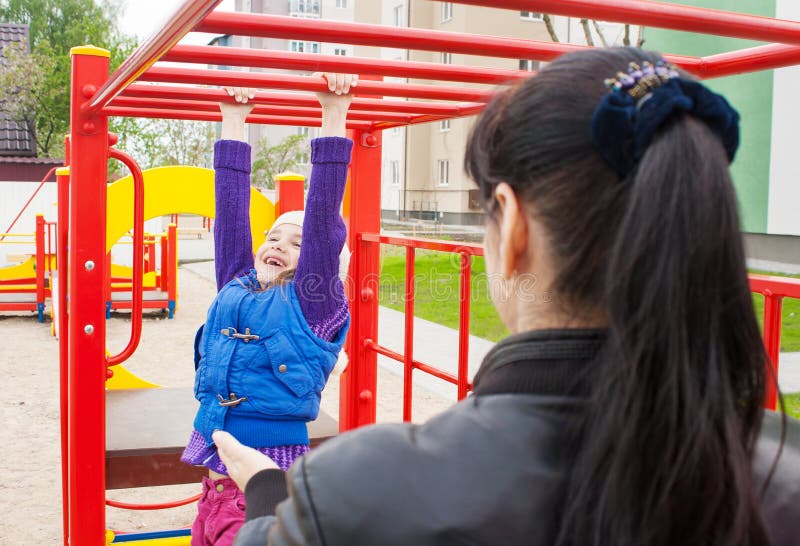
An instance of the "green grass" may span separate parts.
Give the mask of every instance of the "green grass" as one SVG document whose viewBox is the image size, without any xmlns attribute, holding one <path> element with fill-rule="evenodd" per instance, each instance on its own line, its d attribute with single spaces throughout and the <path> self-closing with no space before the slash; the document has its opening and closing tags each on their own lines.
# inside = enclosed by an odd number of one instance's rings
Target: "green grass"
<svg viewBox="0 0 800 546">
<path fill-rule="evenodd" d="M 415 316 L 449 327 L 457 329 L 459 325 L 459 255 L 455 254 L 421 250 L 417 250 L 415 264 L 416 295 L 415 300 Z M 472 265 L 470 320 L 470 333 L 489 340 L 496 341 L 508 335 L 508 331 L 500 320 L 490 299 L 484 261 L 483 257 L 474 257 Z M 405 308 L 405 256 L 403 248 L 387 248 L 382 260 L 380 282 L 380 304 L 402 312 Z"/>
<path fill-rule="evenodd" d="M 786 414 L 795 418 L 800 419 L 800 393 L 791 393 L 783 395 L 786 412 Z"/>
<path fill-rule="evenodd" d="M 781 351 L 792 352 L 800 351 L 800 299 L 785 298 L 782 303 L 781 340 Z M 753 294 L 753 300 L 757 318 L 760 326 L 763 324 L 763 316 L 764 298 L 759 294 Z M 760 271 L 754 270 L 750 273 L 764 274 L 785 277 L 800 278 L 800 275 L 790 275 Z"/>
</svg>

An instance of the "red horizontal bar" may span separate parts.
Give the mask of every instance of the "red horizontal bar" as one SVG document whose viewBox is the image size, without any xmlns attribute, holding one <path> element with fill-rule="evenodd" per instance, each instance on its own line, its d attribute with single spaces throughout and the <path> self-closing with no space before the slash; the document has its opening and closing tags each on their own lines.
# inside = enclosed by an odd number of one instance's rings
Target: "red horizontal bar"
<svg viewBox="0 0 800 546">
<path fill-rule="evenodd" d="M 29 278 L 20 278 L 8 279 L 0 280 L 0 286 L 8 285 L 31 284 L 35 284 L 37 281 L 36 277 Z M 1 289 L 0 293 L 4 293 Z"/>
<path fill-rule="evenodd" d="M 86 106 L 87 111 L 94 111 L 106 105 L 115 96 L 136 79 L 139 75 L 153 64 L 210 13 L 223 0 L 184 0 L 161 30 L 150 37 L 131 54 L 109 78 L 101 88 L 94 94 L 92 99 Z"/>
<path fill-rule="evenodd" d="M 143 300 L 142 307 L 148 309 L 159 309 L 168 307 L 169 299 L 165 298 L 164 299 L 152 300 Z M 132 302 L 125 300 L 111 300 L 111 307 L 116 310 L 123 309 L 132 309 Z"/>
<path fill-rule="evenodd" d="M 111 106 L 103 108 L 103 113 L 109 116 L 154 118 L 163 119 L 178 119 L 198 121 L 208 121 L 217 122 L 221 121 L 221 114 L 217 113 L 172 109 L 115 107 Z M 247 122 L 255 124 L 301 126 L 321 126 L 320 118 L 298 117 L 264 116 L 251 115 L 247 117 Z M 373 123 L 361 121 L 347 121 L 347 129 L 368 130 L 373 129 Z"/>
<path fill-rule="evenodd" d="M 318 92 L 328 91 L 324 78 L 320 76 L 300 76 L 281 74 L 249 72 L 240 72 L 221 70 L 153 67 L 139 77 L 140 81 L 205 85 L 233 86 Z M 454 87 L 361 80 L 358 84 L 359 93 L 382 96 L 397 96 L 428 99 L 487 102 L 492 98 L 494 91 L 482 89 L 462 87 Z"/>
<path fill-rule="evenodd" d="M 800 47 L 792 45 L 780 44 L 771 44 L 708 56 L 704 58 L 700 74 L 704 78 L 713 78 L 785 67 L 800 64 Z"/>
<path fill-rule="evenodd" d="M 351 106 L 351 110 L 395 112 L 400 113 L 457 116 L 470 115 L 484 107 L 484 103 L 464 102 L 456 104 L 445 103 L 376 99 L 354 97 Z M 224 90 L 216 88 L 158 85 L 134 83 L 120 96 L 147 98 L 161 98 L 194 101 L 208 101 L 219 102 L 232 100 Z M 316 97 L 309 94 L 280 93 L 257 91 L 251 102 L 258 104 L 307 107 L 318 107 L 319 103 Z"/>
<path fill-rule="evenodd" d="M 517 10 L 534 11 L 563 16 L 584 18 L 707 34 L 773 42 L 800 44 L 800 22 L 720 10 L 645 0 L 494 0 L 490 2 L 482 0 L 455 0 L 456 3 Z"/>
<path fill-rule="evenodd" d="M 768 275 L 748 274 L 751 291 L 781 297 L 800 298 L 800 279 L 796 278 L 771 276 Z"/>
<path fill-rule="evenodd" d="M 0 305 L 0 310 L 13 311 L 37 311 L 37 302 L 26 303 L 2 302 Z"/>
<path fill-rule="evenodd" d="M 194 101 L 190 102 L 170 99 L 153 99 L 118 96 L 111 102 L 110 107 L 152 108 L 210 112 L 220 113 L 219 103 L 207 101 Z M 252 115 L 273 116 L 321 117 L 321 108 L 285 106 L 257 106 L 252 110 Z M 368 112 L 350 109 L 346 118 L 350 120 L 373 121 L 389 121 L 408 125 L 412 120 L 412 116 L 402 114 L 378 112 Z"/>
<path fill-rule="evenodd" d="M 194 29 L 203 32 L 289 39 L 296 39 L 300 36 L 304 40 L 395 48 L 447 52 L 496 57 L 550 61 L 567 52 L 585 50 L 586 46 L 461 33 L 336 21 L 314 20 L 312 25 L 305 19 L 262 14 L 220 13 L 211 14 Z M 699 64 L 699 57 L 668 56 L 669 61 L 679 64 L 688 70 Z"/>
<path fill-rule="evenodd" d="M 312 54 L 213 46 L 186 46 L 178 45 L 162 57 L 162 61 L 232 66 L 267 68 L 317 72 L 328 71 L 342 73 L 368 74 L 385 76 L 487 84 L 503 84 L 529 77 L 532 73 L 525 71 L 482 67 L 478 70 L 472 67 L 425 62 L 397 61 L 373 58 L 363 58 L 328 55 Z"/>
<path fill-rule="evenodd" d="M 401 246 L 419 248 L 444 252 L 463 253 L 475 256 L 483 256 L 484 248 L 479 244 L 427 239 L 406 237 L 388 236 L 370 233 L 363 233 L 359 235 L 362 241 Z"/>
<path fill-rule="evenodd" d="M 413 360 L 412 367 L 455 385 L 459 384 L 458 383 L 457 377 L 451 374 L 419 361 Z M 378 344 L 372 340 L 366 339 L 363 343 L 364 347 L 399 362 L 404 363 L 404 356 Z M 468 386 L 471 390 L 471 385 Z"/>
</svg>

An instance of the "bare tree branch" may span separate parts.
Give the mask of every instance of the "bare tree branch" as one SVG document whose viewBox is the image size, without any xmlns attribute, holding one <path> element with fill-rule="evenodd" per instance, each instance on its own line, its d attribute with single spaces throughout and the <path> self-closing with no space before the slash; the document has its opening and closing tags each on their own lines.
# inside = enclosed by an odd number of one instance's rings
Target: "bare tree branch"
<svg viewBox="0 0 800 546">
<path fill-rule="evenodd" d="M 582 27 L 586 41 L 588 46 L 595 46 L 593 38 L 591 34 L 591 29 L 589 25 L 588 19 L 580 19 L 580 23 Z"/>
<path fill-rule="evenodd" d="M 552 19 L 549 14 L 543 14 L 542 18 L 548 33 L 552 41 L 559 44 L 560 41 L 553 25 Z"/>
<path fill-rule="evenodd" d="M 608 47 L 608 43 L 599 24 L 597 20 L 592 20 L 592 23 L 595 30 L 600 40 L 603 47 Z"/>
<path fill-rule="evenodd" d="M 637 47 L 641 48 L 643 45 L 645 40 L 644 39 L 644 34 L 645 28 L 644 26 L 640 26 L 639 28 L 637 41 L 636 46 Z"/>
</svg>

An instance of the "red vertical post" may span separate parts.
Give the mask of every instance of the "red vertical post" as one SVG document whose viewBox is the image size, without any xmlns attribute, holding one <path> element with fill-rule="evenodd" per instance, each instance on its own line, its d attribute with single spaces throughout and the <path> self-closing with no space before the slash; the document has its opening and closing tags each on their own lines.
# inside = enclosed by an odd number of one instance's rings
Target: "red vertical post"
<svg viewBox="0 0 800 546">
<path fill-rule="evenodd" d="M 43 214 L 37 214 L 35 222 L 35 265 L 36 287 L 36 305 L 39 322 L 43 322 L 44 318 L 45 284 L 46 257 L 45 248 L 45 222 Z"/>
<path fill-rule="evenodd" d="M 775 411 L 777 404 L 777 390 L 775 385 L 778 375 L 780 348 L 781 322 L 782 302 L 783 296 L 775 295 L 771 290 L 767 289 L 763 291 L 764 299 L 764 310 L 763 333 L 764 344 L 769 358 L 771 368 L 767 374 L 767 381 L 765 397 L 765 408 Z"/>
<path fill-rule="evenodd" d="M 405 305 L 404 353 L 404 378 L 403 421 L 410 422 L 412 418 L 413 381 L 413 356 L 414 334 L 414 311 L 415 289 L 415 248 L 409 245 L 406 249 Z"/>
<path fill-rule="evenodd" d="M 105 265 L 103 298 L 105 303 L 106 314 L 106 318 L 108 318 L 112 309 L 113 297 L 113 290 L 112 283 L 113 285 L 112 272 L 112 256 L 110 252 L 105 254 Z"/>
<path fill-rule="evenodd" d="M 162 263 L 162 271 L 169 271 L 168 276 L 169 281 L 168 288 L 168 306 L 169 318 L 173 318 L 176 307 L 177 297 L 177 284 L 178 280 L 177 271 L 177 224 L 171 223 L 168 227 L 168 235 L 167 240 L 168 244 L 167 261 L 166 265 Z"/>
<path fill-rule="evenodd" d="M 457 395 L 459 401 L 466 397 L 468 389 L 468 365 L 469 343 L 470 306 L 471 290 L 471 270 L 472 258 L 470 254 L 466 252 L 461 252 L 460 281 L 459 343 L 458 364 L 458 372 Z"/>
<path fill-rule="evenodd" d="M 276 189 L 275 198 L 276 216 L 291 211 L 304 209 L 304 192 L 305 178 L 301 175 L 290 173 L 285 173 L 275 176 L 274 180 Z"/>
<path fill-rule="evenodd" d="M 160 265 L 161 263 L 160 273 L 158 276 L 158 287 L 162 292 L 166 292 L 169 285 L 168 248 L 168 233 L 163 233 L 159 235 L 160 255 Z"/>
<path fill-rule="evenodd" d="M 68 546 L 67 541 L 69 534 L 68 469 L 69 465 L 67 440 L 68 436 L 68 337 L 67 326 L 68 322 L 67 307 L 67 264 L 69 209 L 69 167 L 63 167 L 56 170 L 57 182 L 57 238 L 56 263 L 58 286 L 57 292 L 54 296 L 57 300 L 58 313 L 56 315 L 59 349 L 60 420 L 61 444 L 62 494 L 63 503 L 62 516 L 64 546 Z M 66 157 L 69 158 L 69 142 L 66 138 Z"/>
<path fill-rule="evenodd" d="M 156 270 L 155 247 L 156 237 L 149 234 L 144 237 L 144 264 L 143 273 L 151 272 Z"/>
<path fill-rule="evenodd" d="M 341 378 L 340 401 L 340 430 L 344 431 L 375 422 L 376 413 L 377 357 L 376 352 L 367 350 L 364 342 L 377 339 L 378 313 L 379 246 L 361 240 L 360 233 L 379 233 L 380 226 L 381 133 L 377 132 L 356 131 L 353 136 L 354 146 L 350 172 L 349 195 L 346 195 L 344 212 L 348 230 L 348 243 L 353 253 L 351 264 L 351 276 L 346 284 L 346 291 L 351 312 L 351 325 L 346 344 L 349 363 Z"/>
<path fill-rule="evenodd" d="M 100 545 L 105 543 L 105 340 L 104 291 L 106 276 L 106 190 L 108 147 L 108 121 L 103 114 L 86 114 L 82 108 L 108 78 L 109 52 L 92 46 L 84 46 L 71 49 L 71 79 L 69 220 L 69 242 L 68 361 L 68 461 L 69 545 Z"/>
</svg>

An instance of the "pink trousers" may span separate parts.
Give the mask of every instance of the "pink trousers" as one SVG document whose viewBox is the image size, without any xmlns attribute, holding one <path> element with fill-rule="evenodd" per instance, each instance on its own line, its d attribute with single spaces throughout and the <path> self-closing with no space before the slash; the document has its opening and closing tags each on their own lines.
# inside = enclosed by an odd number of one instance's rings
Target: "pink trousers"
<svg viewBox="0 0 800 546">
<path fill-rule="evenodd" d="M 231 546 L 239 529 L 243 525 L 245 517 L 245 497 L 231 478 L 213 480 L 204 476 L 202 496 L 198 503 L 198 514 L 192 526 L 191 535 L 191 546 Z"/>
</svg>

